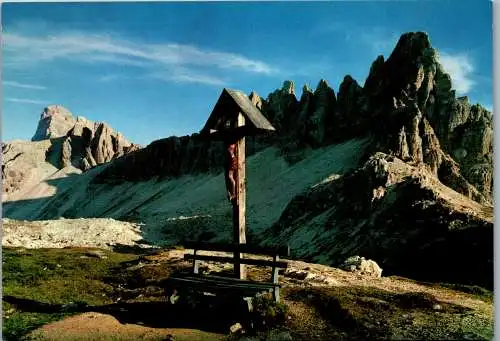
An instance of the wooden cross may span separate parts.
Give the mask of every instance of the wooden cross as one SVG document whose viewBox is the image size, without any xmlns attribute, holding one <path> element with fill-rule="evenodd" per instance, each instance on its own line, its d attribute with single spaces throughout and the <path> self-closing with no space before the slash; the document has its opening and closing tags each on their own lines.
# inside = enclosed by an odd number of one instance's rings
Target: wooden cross
<svg viewBox="0 0 500 341">
<path fill-rule="evenodd" d="M 236 142 L 236 155 L 238 166 L 236 177 L 236 200 L 233 200 L 233 243 L 246 244 L 246 156 L 245 149 L 246 151 L 245 137 L 243 136 Z M 244 264 L 240 264 L 236 260 L 234 268 L 235 275 L 237 278 L 244 279 L 246 278 L 246 268 Z M 245 118 L 240 112 L 237 118 L 236 127 L 241 127 L 245 125 Z M 237 260 L 240 259 L 242 255 L 236 252 L 233 257 Z"/>
<path fill-rule="evenodd" d="M 275 131 L 275 129 L 267 120 L 256 106 L 244 93 L 235 90 L 224 89 L 201 133 L 213 140 L 233 140 L 236 136 L 236 156 L 238 165 L 236 177 L 236 199 L 232 201 L 233 209 L 233 243 L 238 244 L 246 244 L 246 173 L 245 136 L 254 135 L 264 132 Z M 242 279 L 246 278 L 246 272 L 245 265 L 238 261 L 242 256 L 240 253 L 234 253 L 235 263 L 234 271 L 236 277 Z"/>
</svg>

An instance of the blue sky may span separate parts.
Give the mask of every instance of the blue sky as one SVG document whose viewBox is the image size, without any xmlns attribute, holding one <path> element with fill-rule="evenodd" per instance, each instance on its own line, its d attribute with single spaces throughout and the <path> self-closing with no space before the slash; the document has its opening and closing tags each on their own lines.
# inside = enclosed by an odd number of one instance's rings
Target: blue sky
<svg viewBox="0 0 500 341">
<path fill-rule="evenodd" d="M 342 2 L 283 2 L 87 3 L 4 3 L 2 7 L 3 47 L 2 83 L 3 87 L 2 140 L 21 139 L 28 140 L 34 134 L 42 108 L 50 104 L 62 104 L 73 113 L 97 121 L 105 121 L 132 141 L 146 145 L 156 139 L 174 135 L 180 136 L 200 131 L 224 86 L 249 93 L 254 90 L 263 97 L 282 85 L 283 81 L 289 79 L 295 81 L 298 97 L 305 83 L 314 89 L 321 78 L 326 79 L 336 92 L 345 74 L 351 74 L 362 86 L 373 60 L 382 53 L 387 58 L 402 33 L 410 31 L 424 31 L 429 34 L 433 46 L 439 50 L 442 63 L 451 75 L 458 94 L 465 95 L 491 109 L 492 99 L 492 3 L 486 0 L 456 1 L 430 0 L 426 1 Z"/>
</svg>

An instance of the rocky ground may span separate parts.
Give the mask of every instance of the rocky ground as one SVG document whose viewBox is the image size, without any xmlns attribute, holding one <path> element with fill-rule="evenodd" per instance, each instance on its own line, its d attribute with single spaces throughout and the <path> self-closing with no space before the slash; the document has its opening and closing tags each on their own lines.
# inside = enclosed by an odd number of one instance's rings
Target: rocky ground
<svg viewBox="0 0 500 341">
<path fill-rule="evenodd" d="M 111 249 L 119 247 L 143 247 L 147 248 L 151 246 L 143 242 L 141 231 L 141 227 L 137 224 L 127 222 L 123 222 L 112 219 L 101 218 L 75 219 L 62 219 L 46 221 L 18 221 L 5 218 L 2 221 L 2 247 L 44 248 L 85 247 L 93 247 L 105 249 Z"/>
<path fill-rule="evenodd" d="M 492 293 L 476 287 L 440 285 L 413 281 L 398 277 L 378 277 L 376 273 L 349 271 L 297 261 L 290 261 L 288 269 L 280 275 L 285 312 L 281 320 L 275 318 L 273 328 L 259 330 L 254 334 L 237 324 L 245 319 L 231 303 L 223 303 L 220 310 L 213 311 L 214 301 L 210 304 L 198 303 L 193 311 L 178 303 L 171 305 L 166 301 L 162 283 L 173 273 L 189 268 L 190 264 L 182 260 L 184 249 L 158 251 L 140 256 L 118 256 L 108 251 L 103 251 L 103 256 L 87 258 L 86 265 L 95 267 L 104 262 L 113 266 L 98 276 L 98 271 L 82 280 L 88 284 L 87 299 L 82 299 L 82 294 L 64 298 L 68 288 L 59 288 L 60 292 L 45 293 L 45 299 L 22 298 L 23 287 L 11 288 L 12 274 L 6 277 L 5 306 L 7 327 L 28 313 L 66 313 L 71 316 L 33 330 L 27 337 L 31 340 L 132 340 L 139 338 L 147 340 L 346 340 L 387 339 L 469 339 L 486 340 L 492 338 L 493 320 Z M 46 282 L 50 276 L 57 275 L 71 279 L 71 264 L 89 252 L 84 249 L 70 249 L 52 256 L 50 250 L 37 252 L 8 249 L 6 262 L 19 253 L 43 259 L 48 277 L 39 279 L 38 286 L 47 289 Z M 201 271 L 221 274 L 232 270 L 227 267 L 204 263 Z M 249 279 L 261 280 L 267 277 L 268 271 L 249 266 Z M 95 282 L 105 286 L 100 292 L 106 297 L 92 298 L 92 288 Z M 31 284 L 27 283 L 23 285 L 27 293 Z M 115 256 L 122 259 L 114 264 Z M 60 266 L 51 266 L 55 260 Z"/>
</svg>

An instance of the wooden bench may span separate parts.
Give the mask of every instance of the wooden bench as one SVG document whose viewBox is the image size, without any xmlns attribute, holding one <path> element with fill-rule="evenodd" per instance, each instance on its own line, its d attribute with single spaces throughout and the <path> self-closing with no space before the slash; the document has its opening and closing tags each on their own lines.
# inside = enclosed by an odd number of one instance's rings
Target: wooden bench
<svg viewBox="0 0 500 341">
<path fill-rule="evenodd" d="M 280 301 L 280 285 L 278 282 L 278 270 L 287 268 L 287 262 L 280 260 L 280 256 L 289 257 L 290 253 L 289 247 L 262 247 L 245 244 L 199 243 L 195 243 L 184 243 L 185 249 L 193 249 L 193 254 L 184 254 L 184 259 L 192 261 L 192 273 L 177 275 L 170 277 L 168 283 L 171 288 L 175 290 L 180 289 L 193 289 L 200 292 L 205 292 L 214 294 L 231 292 L 243 297 L 254 297 L 260 293 L 271 292 L 276 303 Z M 243 264 L 268 267 L 272 268 L 270 275 L 270 280 L 266 282 L 253 281 L 238 278 L 239 270 L 238 264 Z M 211 275 L 204 275 L 199 273 L 201 261 L 206 261 L 222 263 L 232 263 L 235 270 L 231 277 Z M 237 257 L 204 255 L 200 255 L 199 251 L 229 252 Z M 272 260 L 244 258 L 243 254 L 263 255 L 272 257 Z"/>
</svg>

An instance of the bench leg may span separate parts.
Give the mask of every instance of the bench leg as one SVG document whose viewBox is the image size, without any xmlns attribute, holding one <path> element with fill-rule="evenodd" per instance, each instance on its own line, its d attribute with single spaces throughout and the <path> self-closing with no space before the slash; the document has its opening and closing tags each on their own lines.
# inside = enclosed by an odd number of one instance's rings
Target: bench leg
<svg viewBox="0 0 500 341">
<path fill-rule="evenodd" d="M 253 297 L 244 297 L 244 302 L 245 300 L 247 304 L 248 312 L 253 312 Z"/>
<path fill-rule="evenodd" d="M 273 290 L 272 295 L 273 293 L 273 298 L 276 303 L 279 303 L 280 301 L 280 296 L 279 287 L 275 287 Z"/>
<path fill-rule="evenodd" d="M 179 297 L 178 292 L 175 288 L 172 293 L 169 295 L 168 296 L 168 300 L 170 304 L 174 304 L 178 301 Z"/>
<path fill-rule="evenodd" d="M 244 329 L 250 331 L 254 329 L 254 320 L 253 316 L 254 310 L 254 297 L 244 297 L 243 300 L 246 301 L 247 305 L 247 310 L 243 319 Z"/>
</svg>

